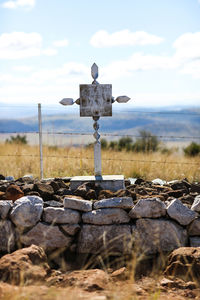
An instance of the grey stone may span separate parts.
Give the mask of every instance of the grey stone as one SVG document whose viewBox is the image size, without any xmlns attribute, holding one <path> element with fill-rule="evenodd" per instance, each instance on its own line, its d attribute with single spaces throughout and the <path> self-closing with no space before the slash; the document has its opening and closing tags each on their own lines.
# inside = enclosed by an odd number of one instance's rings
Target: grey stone
<svg viewBox="0 0 200 300">
<path fill-rule="evenodd" d="M 75 210 L 62 208 L 48 207 L 46 208 L 44 208 L 43 215 L 43 220 L 48 223 L 59 224 L 76 224 L 80 222 L 81 221 L 81 217 L 79 212 Z"/>
<path fill-rule="evenodd" d="M 190 247 L 200 247 L 200 237 L 190 237 L 189 239 L 190 243 Z"/>
<path fill-rule="evenodd" d="M 107 208 L 114 208 L 131 209 L 133 207 L 134 203 L 133 204 L 133 199 L 130 197 L 112 197 L 114 198 L 109 198 L 98 201 L 94 203 L 94 209 Z"/>
<path fill-rule="evenodd" d="M 85 213 L 82 214 L 82 219 L 84 223 L 86 223 L 98 225 L 105 225 L 114 224 L 127 223 L 131 220 L 130 219 L 128 215 L 123 209 L 117 208 L 105 208 L 103 209 L 93 210 L 93 211 Z"/>
<path fill-rule="evenodd" d="M 158 198 L 148 198 L 144 199 L 140 199 L 137 203 L 131 210 L 129 213 L 129 216 L 134 219 L 137 218 L 158 218 L 166 215 L 166 205 Z"/>
<path fill-rule="evenodd" d="M 200 195 L 196 196 L 193 203 L 191 207 L 191 210 L 198 212 L 200 212 Z"/>
<path fill-rule="evenodd" d="M 40 222 L 28 232 L 20 236 L 20 240 L 25 246 L 29 246 L 33 244 L 40 246 L 47 250 L 50 250 L 55 248 L 66 247 L 68 248 L 71 244 L 73 238 L 65 236 L 61 231 L 60 232 L 59 226 L 55 226 L 44 224 Z"/>
<path fill-rule="evenodd" d="M 14 181 L 15 180 L 13 176 L 6 176 L 5 179 L 7 181 Z"/>
<path fill-rule="evenodd" d="M 135 231 L 133 230 L 133 236 L 135 240 L 135 247 L 142 253 L 149 255 L 155 254 L 157 253 L 168 252 L 180 247 L 186 246 L 187 240 L 187 231 L 177 224 L 175 222 L 162 219 L 138 219 L 136 222 L 136 226 Z"/>
<path fill-rule="evenodd" d="M 0 219 L 6 219 L 10 210 L 12 206 L 12 201 L 6 200 L 0 200 Z"/>
<path fill-rule="evenodd" d="M 102 255 L 112 255 L 131 254 L 132 244 L 131 225 L 108 225 L 104 226 L 88 225 L 83 225 L 78 237 L 78 241 L 77 250 L 78 253 L 87 253 L 96 254 L 100 253 Z"/>
<path fill-rule="evenodd" d="M 42 214 L 43 208 L 43 201 L 40 197 L 36 196 L 24 196 L 26 197 L 22 197 L 14 202 L 13 207 L 10 214 L 10 217 L 12 221 L 18 228 L 22 230 L 26 228 L 33 227 L 40 219 Z"/>
<path fill-rule="evenodd" d="M 64 207 L 67 208 L 73 209 L 86 212 L 91 211 L 92 211 L 92 202 L 87 200 L 82 200 L 74 198 L 70 198 L 66 197 L 64 199 Z"/>
<path fill-rule="evenodd" d="M 179 199 L 173 199 L 167 208 L 167 212 L 170 217 L 171 218 L 175 220 L 180 224 L 185 226 L 186 225 L 190 224 L 198 215 L 198 214 L 190 209 L 184 205 L 182 203 Z"/>
<path fill-rule="evenodd" d="M 60 225 L 61 232 L 63 230 L 64 232 L 71 236 L 73 236 L 79 231 L 80 231 L 81 228 L 80 225 L 76 224 L 69 224 L 65 225 Z"/>
<path fill-rule="evenodd" d="M 14 250 L 15 246 L 16 238 L 15 229 L 12 223 L 8 220 L 3 220 L 5 221 L 0 221 L 0 251 L 4 252 L 8 252 L 8 253 Z"/>
<path fill-rule="evenodd" d="M 200 237 L 200 218 L 198 218 L 194 220 L 188 227 L 188 232 L 189 236 L 197 236 L 199 235 Z"/>
</svg>

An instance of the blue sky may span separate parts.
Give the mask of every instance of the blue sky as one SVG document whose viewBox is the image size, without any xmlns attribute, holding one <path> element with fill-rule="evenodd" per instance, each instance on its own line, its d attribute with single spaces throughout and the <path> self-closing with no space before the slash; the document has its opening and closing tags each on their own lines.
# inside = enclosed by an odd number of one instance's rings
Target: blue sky
<svg viewBox="0 0 200 300">
<path fill-rule="evenodd" d="M 103 0 L 99 1 L 85 0 L 0 0 L 0 102 L 11 103 L 34 103 L 55 104 L 64 97 L 72 97 L 76 99 L 79 97 L 79 84 L 91 83 L 90 67 L 95 61 L 99 67 L 99 83 L 111 83 L 113 87 L 113 96 L 128 95 L 131 99 L 130 104 L 134 106 L 147 106 L 190 105 L 195 106 L 200 104 L 200 0 Z"/>
</svg>

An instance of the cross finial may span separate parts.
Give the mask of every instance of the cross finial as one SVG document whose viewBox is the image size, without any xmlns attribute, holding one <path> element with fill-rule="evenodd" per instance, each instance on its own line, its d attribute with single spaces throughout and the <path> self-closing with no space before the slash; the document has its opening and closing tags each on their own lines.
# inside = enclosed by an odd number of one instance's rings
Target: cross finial
<svg viewBox="0 0 200 300">
<path fill-rule="evenodd" d="M 98 65 L 97 67 L 96 63 L 94 63 L 91 68 L 91 75 L 94 80 L 95 82 L 98 77 Z"/>
</svg>

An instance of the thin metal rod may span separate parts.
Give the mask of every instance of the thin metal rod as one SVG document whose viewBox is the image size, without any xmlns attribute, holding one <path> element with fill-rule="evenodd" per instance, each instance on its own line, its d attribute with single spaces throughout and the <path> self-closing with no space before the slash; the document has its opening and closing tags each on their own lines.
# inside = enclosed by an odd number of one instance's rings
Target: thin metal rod
<svg viewBox="0 0 200 300">
<path fill-rule="evenodd" d="M 42 139 L 42 118 L 41 109 L 41 105 L 42 104 L 38 103 L 38 119 L 39 135 L 39 141 L 40 157 L 40 178 L 43 179 L 43 154 Z"/>
</svg>

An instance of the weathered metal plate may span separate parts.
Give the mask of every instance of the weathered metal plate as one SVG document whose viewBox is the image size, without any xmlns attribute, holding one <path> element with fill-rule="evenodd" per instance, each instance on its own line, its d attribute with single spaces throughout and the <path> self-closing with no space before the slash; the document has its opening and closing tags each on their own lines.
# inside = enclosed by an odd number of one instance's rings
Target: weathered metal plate
<svg viewBox="0 0 200 300">
<path fill-rule="evenodd" d="M 92 117 L 94 116 L 99 117 L 108 116 L 112 116 L 112 85 L 110 84 L 81 84 L 80 87 L 80 116 L 83 117 Z"/>
</svg>

